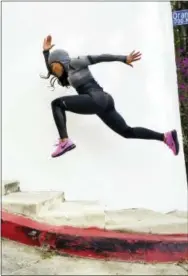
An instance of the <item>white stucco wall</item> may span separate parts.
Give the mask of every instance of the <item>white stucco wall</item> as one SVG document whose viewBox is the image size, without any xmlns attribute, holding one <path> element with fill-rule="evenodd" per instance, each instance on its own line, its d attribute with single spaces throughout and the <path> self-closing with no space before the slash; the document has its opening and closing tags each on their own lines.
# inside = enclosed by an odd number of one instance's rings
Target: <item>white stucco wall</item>
<svg viewBox="0 0 188 276">
<path fill-rule="evenodd" d="M 3 179 L 10 179 L 15 178 L 21 181 L 22 189 L 29 190 L 64 190 L 68 199 L 97 199 L 114 208 L 144 207 L 156 210 L 187 209 L 187 191 L 182 142 L 179 157 L 174 157 L 167 147 L 161 143 L 152 141 L 126 140 L 111 131 L 96 116 L 87 116 L 68 114 L 68 128 L 70 137 L 77 143 L 77 149 L 60 158 L 52 160 L 50 156 L 54 143 L 58 137 L 52 117 L 50 104 L 53 99 L 62 95 L 75 94 L 74 90 L 57 87 L 53 93 L 48 87 L 48 81 L 40 79 L 39 73 L 46 73 L 42 52 L 43 39 L 48 33 L 52 35 L 57 48 L 66 48 L 72 56 L 76 55 L 110 53 L 121 54 L 126 54 L 135 49 L 143 53 L 143 60 L 136 65 L 134 69 L 120 63 L 109 63 L 99 64 L 92 67 L 93 74 L 106 91 L 112 94 L 116 102 L 116 107 L 130 125 L 147 127 L 161 132 L 177 128 L 181 140 L 181 133 L 178 102 L 171 13 L 169 3 L 66 3 L 3 3 L 3 136 Z"/>
</svg>

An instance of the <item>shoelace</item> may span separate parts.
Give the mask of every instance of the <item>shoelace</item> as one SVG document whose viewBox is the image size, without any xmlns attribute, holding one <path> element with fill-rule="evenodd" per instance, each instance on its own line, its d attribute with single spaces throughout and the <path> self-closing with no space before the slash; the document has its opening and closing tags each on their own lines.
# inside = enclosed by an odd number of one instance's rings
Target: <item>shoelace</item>
<svg viewBox="0 0 188 276">
<path fill-rule="evenodd" d="M 60 138 L 54 145 L 55 146 L 59 146 L 59 145 L 61 142 Z"/>
<path fill-rule="evenodd" d="M 55 143 L 54 146 L 58 146 L 62 143 L 60 139 L 59 139 L 57 143 L 56 141 L 56 145 Z"/>
</svg>

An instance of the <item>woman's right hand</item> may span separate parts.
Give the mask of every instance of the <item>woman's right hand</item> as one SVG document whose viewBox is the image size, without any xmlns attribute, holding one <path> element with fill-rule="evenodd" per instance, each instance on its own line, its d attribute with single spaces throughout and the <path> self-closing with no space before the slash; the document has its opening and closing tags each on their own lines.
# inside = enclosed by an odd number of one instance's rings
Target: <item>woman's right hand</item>
<svg viewBox="0 0 188 276">
<path fill-rule="evenodd" d="M 54 47 L 54 44 L 52 44 L 52 39 L 51 35 L 49 35 L 44 39 L 43 46 L 43 50 L 46 51 L 48 51 L 53 48 L 51 47 Z"/>
</svg>

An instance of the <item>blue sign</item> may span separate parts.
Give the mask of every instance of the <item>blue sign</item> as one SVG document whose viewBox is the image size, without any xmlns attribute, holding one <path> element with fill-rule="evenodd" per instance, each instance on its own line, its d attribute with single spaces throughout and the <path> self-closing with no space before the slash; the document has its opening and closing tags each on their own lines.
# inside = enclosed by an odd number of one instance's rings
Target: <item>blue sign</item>
<svg viewBox="0 0 188 276">
<path fill-rule="evenodd" d="M 174 26 L 183 25 L 187 25 L 188 23 L 188 10 L 177 10 L 179 11 L 175 11 L 172 13 L 173 23 Z"/>
</svg>

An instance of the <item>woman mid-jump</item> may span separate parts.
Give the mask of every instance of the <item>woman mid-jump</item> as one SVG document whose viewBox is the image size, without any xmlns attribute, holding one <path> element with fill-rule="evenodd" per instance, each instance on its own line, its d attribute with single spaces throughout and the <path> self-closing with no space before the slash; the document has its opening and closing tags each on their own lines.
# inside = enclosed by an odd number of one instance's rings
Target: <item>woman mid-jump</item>
<svg viewBox="0 0 188 276">
<path fill-rule="evenodd" d="M 48 72 L 47 79 L 52 75 L 53 77 L 50 82 L 52 87 L 54 87 L 54 82 L 57 80 L 60 85 L 65 87 L 72 86 L 77 91 L 78 95 L 60 97 L 52 101 L 51 106 L 54 119 L 59 135 L 59 141 L 54 152 L 52 153 L 52 157 L 58 157 L 76 147 L 74 143 L 69 139 L 66 124 L 66 111 L 68 111 L 79 114 L 95 114 L 110 128 L 118 134 L 127 139 L 136 139 L 157 140 L 166 144 L 172 151 L 174 155 L 178 155 L 179 149 L 178 137 L 176 130 L 173 130 L 165 133 L 161 133 L 141 127 L 130 127 L 116 110 L 114 101 L 111 95 L 103 91 L 102 87 L 94 79 L 89 69 L 89 66 L 95 64 L 102 62 L 113 62 L 118 61 L 133 67 L 132 63 L 141 59 L 141 53 L 133 51 L 133 52 L 127 56 L 121 55 L 116 55 L 104 54 L 95 56 L 91 55 L 74 58 L 70 58 L 68 53 L 64 50 L 55 50 L 50 53 L 51 48 L 53 47 L 52 42 L 52 37 L 50 36 L 44 39 L 43 48 L 43 52 Z"/>
</svg>

